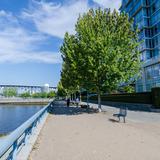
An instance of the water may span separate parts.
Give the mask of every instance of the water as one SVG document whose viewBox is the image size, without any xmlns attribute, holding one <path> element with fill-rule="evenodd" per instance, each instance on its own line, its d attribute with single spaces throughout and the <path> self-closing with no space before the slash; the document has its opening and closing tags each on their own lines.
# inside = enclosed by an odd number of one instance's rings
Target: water
<svg viewBox="0 0 160 160">
<path fill-rule="evenodd" d="M 27 120 L 38 111 L 41 109 L 42 109 L 43 106 L 37 105 L 39 106 L 24 105 L 26 106 L 14 105 L 0 105 L 0 134 L 7 134 L 13 131 L 14 130 Z"/>
</svg>

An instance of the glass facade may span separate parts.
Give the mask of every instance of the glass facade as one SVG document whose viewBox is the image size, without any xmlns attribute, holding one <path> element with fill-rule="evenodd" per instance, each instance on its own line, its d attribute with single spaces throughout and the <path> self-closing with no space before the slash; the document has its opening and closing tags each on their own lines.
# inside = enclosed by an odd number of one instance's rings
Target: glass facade
<svg viewBox="0 0 160 160">
<path fill-rule="evenodd" d="M 128 13 L 129 17 L 134 19 L 134 25 L 138 27 L 140 31 L 139 38 L 140 41 L 142 42 L 139 48 L 141 52 L 141 61 L 143 61 L 142 73 L 141 77 L 136 83 L 136 88 L 137 92 L 141 92 L 150 91 L 152 87 L 159 86 L 160 86 L 160 0 L 122 0 L 122 4 L 121 9 L 120 7 L 121 12 L 125 12 Z"/>
</svg>

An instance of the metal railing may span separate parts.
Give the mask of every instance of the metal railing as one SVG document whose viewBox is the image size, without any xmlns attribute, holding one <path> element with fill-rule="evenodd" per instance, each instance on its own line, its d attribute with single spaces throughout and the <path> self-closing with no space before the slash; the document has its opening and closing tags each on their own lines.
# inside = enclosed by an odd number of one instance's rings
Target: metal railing
<svg viewBox="0 0 160 160">
<path fill-rule="evenodd" d="M 47 105 L 47 106 L 43 108 L 35 114 L 29 119 L 25 122 L 19 127 L 10 134 L 1 142 L 0 147 L 0 160 L 15 160 L 17 156 L 17 154 L 25 145 L 28 141 L 30 136 L 31 138 L 32 134 L 33 131 L 35 127 L 36 128 L 41 119 L 45 116 L 48 112 L 49 107 L 51 106 L 53 102 L 52 102 Z"/>
</svg>

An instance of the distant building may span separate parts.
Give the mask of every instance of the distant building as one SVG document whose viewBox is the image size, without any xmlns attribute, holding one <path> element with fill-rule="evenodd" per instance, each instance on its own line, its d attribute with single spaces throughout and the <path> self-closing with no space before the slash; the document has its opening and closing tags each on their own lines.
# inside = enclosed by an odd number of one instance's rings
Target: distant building
<svg viewBox="0 0 160 160">
<path fill-rule="evenodd" d="M 141 53 L 141 61 L 143 61 L 143 63 L 141 77 L 136 83 L 136 90 L 137 92 L 141 92 L 150 91 L 152 87 L 155 87 L 160 86 L 160 0 L 122 0 L 122 5 L 120 9 L 120 10 L 125 12 L 128 13 L 128 14 L 130 18 L 134 18 L 134 23 L 135 27 L 137 25 L 140 31 L 139 37 L 139 41 L 142 41 L 142 43 L 139 49 L 140 49 Z"/>
<path fill-rule="evenodd" d="M 4 87 L 0 87 L 0 94 L 2 97 L 3 93 Z"/>
<path fill-rule="evenodd" d="M 36 86 L 20 85 L 1 85 L 0 83 L 0 96 L 3 96 L 4 94 L 4 90 L 8 88 L 12 88 L 16 89 L 18 95 L 21 95 L 23 93 L 27 93 L 27 92 L 31 94 L 45 92 L 47 93 L 51 91 L 56 91 L 56 87 L 50 87 L 49 84 L 45 84 L 44 86 Z"/>
<path fill-rule="evenodd" d="M 42 88 L 42 92 L 48 93 L 50 91 L 49 84 L 45 84 Z"/>
</svg>

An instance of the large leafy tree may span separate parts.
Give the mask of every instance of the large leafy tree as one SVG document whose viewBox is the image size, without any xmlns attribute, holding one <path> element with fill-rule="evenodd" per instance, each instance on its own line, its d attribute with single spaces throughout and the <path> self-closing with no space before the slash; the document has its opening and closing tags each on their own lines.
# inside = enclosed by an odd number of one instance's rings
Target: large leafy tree
<svg viewBox="0 0 160 160">
<path fill-rule="evenodd" d="M 65 88 L 67 93 L 70 94 L 74 93 L 80 89 L 80 82 L 79 78 L 80 74 L 78 72 L 77 63 L 78 65 L 79 58 L 76 54 L 78 50 L 78 47 L 77 42 L 75 36 L 71 35 L 70 36 L 67 32 L 65 35 L 63 46 L 61 47 L 61 51 L 62 55 L 63 63 L 61 75 L 61 85 Z"/>
<path fill-rule="evenodd" d="M 67 95 L 66 89 L 63 87 L 61 80 L 58 84 L 57 89 L 57 96 L 62 97 L 68 96 Z"/>
<path fill-rule="evenodd" d="M 118 13 L 115 9 L 112 13 L 109 9 L 105 10 L 99 9 L 95 10 L 91 9 L 89 12 L 79 17 L 76 26 L 76 35 L 70 35 L 66 34 L 63 45 L 61 49 L 63 59 L 62 80 L 64 77 L 64 82 L 71 80 L 73 86 L 79 86 L 87 89 L 88 90 L 95 90 L 98 95 L 98 101 L 99 107 L 101 110 L 101 95 L 104 91 L 109 92 L 116 89 L 123 82 L 131 82 L 132 78 L 137 74 L 140 68 L 139 54 L 138 47 L 138 30 L 133 28 L 133 24 L 125 13 Z M 65 86 L 72 86 L 70 83 Z M 77 75 L 74 77 L 70 76 L 72 75 Z M 68 72 L 66 76 L 66 72 Z"/>
<path fill-rule="evenodd" d="M 56 97 L 56 95 L 55 91 L 51 91 L 47 94 L 47 98 L 52 98 Z"/>
</svg>

